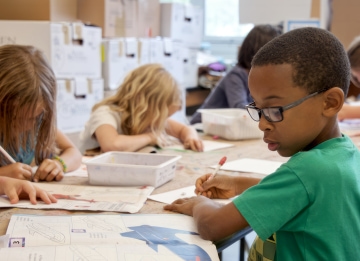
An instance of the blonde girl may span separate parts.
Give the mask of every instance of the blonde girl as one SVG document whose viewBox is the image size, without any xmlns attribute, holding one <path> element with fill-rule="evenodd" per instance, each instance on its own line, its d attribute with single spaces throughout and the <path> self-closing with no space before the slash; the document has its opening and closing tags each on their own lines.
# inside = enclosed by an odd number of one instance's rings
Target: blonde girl
<svg viewBox="0 0 360 261">
<path fill-rule="evenodd" d="M 63 178 L 64 172 L 78 168 L 81 163 L 81 153 L 72 143 L 69 139 L 56 128 L 56 79 L 53 72 L 41 51 L 31 46 L 11 45 L 0 46 L 0 144 L 17 163 L 13 163 L 0 152 L 0 176 L 6 176 L 14 178 L 37 181 L 41 180 L 48 181 L 55 180 L 59 181 Z M 37 170 L 33 170 L 34 165 L 38 166 Z"/>
<path fill-rule="evenodd" d="M 114 96 L 109 97 L 94 106 L 91 116 L 80 136 L 82 143 L 82 150 L 94 149 L 99 147 L 102 152 L 113 151 L 136 151 L 148 145 L 162 145 L 166 136 L 165 134 L 178 138 L 184 145 L 184 147 L 196 151 L 203 151 L 203 146 L 202 142 L 199 138 L 195 129 L 169 118 L 170 116 L 181 108 L 181 94 L 178 85 L 172 76 L 159 64 L 150 64 L 141 66 L 129 73 Z"/>
</svg>

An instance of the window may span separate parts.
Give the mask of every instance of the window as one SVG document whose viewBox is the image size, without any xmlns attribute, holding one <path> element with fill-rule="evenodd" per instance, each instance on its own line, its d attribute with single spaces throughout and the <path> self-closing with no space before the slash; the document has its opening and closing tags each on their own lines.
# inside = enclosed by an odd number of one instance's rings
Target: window
<svg viewBox="0 0 360 261">
<path fill-rule="evenodd" d="M 249 31 L 253 28 L 254 24 L 239 24 L 239 0 L 191 0 L 191 3 L 202 7 L 204 11 L 204 25 L 203 50 L 217 57 L 226 63 L 231 65 L 235 63 L 239 46 Z"/>
<path fill-rule="evenodd" d="M 254 26 L 253 24 L 239 24 L 239 0 L 204 0 L 204 40 L 211 42 L 215 41 L 226 42 L 235 42 L 240 43 L 242 40 Z"/>
</svg>

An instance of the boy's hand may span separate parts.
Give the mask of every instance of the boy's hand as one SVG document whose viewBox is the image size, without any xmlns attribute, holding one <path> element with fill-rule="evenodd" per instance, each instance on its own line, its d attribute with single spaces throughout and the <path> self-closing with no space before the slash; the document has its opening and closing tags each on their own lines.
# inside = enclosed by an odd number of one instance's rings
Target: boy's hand
<svg viewBox="0 0 360 261">
<path fill-rule="evenodd" d="M 209 177 L 213 175 L 209 173 L 200 177 L 196 181 L 196 186 L 195 193 L 198 195 L 202 195 L 208 197 L 208 198 L 227 199 L 231 198 L 237 195 L 236 192 L 236 183 L 233 177 L 225 175 L 217 175 L 213 178 L 209 180 Z"/>
<path fill-rule="evenodd" d="M 39 188 L 28 181 L 16 179 L 5 177 L 0 177 L 0 193 L 7 195 L 9 199 L 11 204 L 14 204 L 18 202 L 20 198 L 29 198 L 31 203 L 36 204 L 37 202 L 36 197 L 41 198 L 46 204 L 55 203 L 57 202 L 56 198 L 47 192 Z"/>
<path fill-rule="evenodd" d="M 35 174 L 34 173 L 33 181 L 36 182 L 41 181 L 39 180 L 44 180 L 48 182 L 54 180 L 59 181 L 64 177 L 63 168 L 63 167 L 59 161 L 50 159 L 45 159 L 38 168 Z"/>
<path fill-rule="evenodd" d="M 2 175 L 0 176 L 4 176 L 17 179 L 26 180 L 31 180 L 32 174 L 32 169 L 29 165 L 18 162 L 16 163 L 14 163 L 1 167 L 1 171 Z"/>
<path fill-rule="evenodd" d="M 164 210 L 167 210 L 184 214 L 191 216 L 193 215 L 193 209 L 195 205 L 201 202 L 206 199 L 203 197 L 193 197 L 189 198 L 183 198 L 175 200 L 173 203 L 169 204 L 164 206 Z"/>
</svg>

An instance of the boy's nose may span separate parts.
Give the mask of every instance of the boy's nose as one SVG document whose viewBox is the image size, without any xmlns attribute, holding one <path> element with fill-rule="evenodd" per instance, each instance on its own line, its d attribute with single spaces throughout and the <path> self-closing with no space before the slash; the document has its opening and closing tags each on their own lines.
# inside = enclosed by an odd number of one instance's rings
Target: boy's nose
<svg viewBox="0 0 360 261">
<path fill-rule="evenodd" d="M 273 124 L 271 122 L 267 121 L 265 117 L 263 116 L 265 115 L 261 115 L 258 125 L 259 129 L 264 132 L 266 130 L 271 130 L 273 128 Z"/>
</svg>

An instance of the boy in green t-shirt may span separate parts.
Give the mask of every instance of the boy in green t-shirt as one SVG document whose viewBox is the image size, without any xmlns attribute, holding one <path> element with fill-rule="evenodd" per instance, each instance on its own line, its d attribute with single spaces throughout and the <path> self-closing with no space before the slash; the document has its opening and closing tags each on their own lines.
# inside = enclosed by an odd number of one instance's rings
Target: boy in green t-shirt
<svg viewBox="0 0 360 261">
<path fill-rule="evenodd" d="M 308 27 L 293 30 L 274 39 L 265 45 L 254 57 L 249 75 L 249 89 L 254 102 L 246 107 L 254 120 L 259 122 L 259 127 L 264 133 L 263 139 L 268 145 L 269 150 L 276 151 L 282 156 L 291 158 L 274 172 L 262 180 L 238 176 L 218 175 L 208 180 L 211 174 L 204 175 L 196 181 L 196 192 L 203 196 L 177 200 L 163 208 L 193 216 L 199 232 L 204 239 L 217 240 L 224 238 L 250 225 L 263 241 L 276 232 L 276 249 L 275 260 L 357 260 L 360 256 L 360 250 L 356 239 L 360 237 L 360 153 L 358 149 L 348 137 L 341 134 L 337 120 L 337 114 L 340 110 L 348 91 L 350 76 L 350 66 L 345 50 L 336 37 L 326 30 Z M 239 195 L 231 204 L 220 205 L 208 198 L 230 198 Z"/>
</svg>

